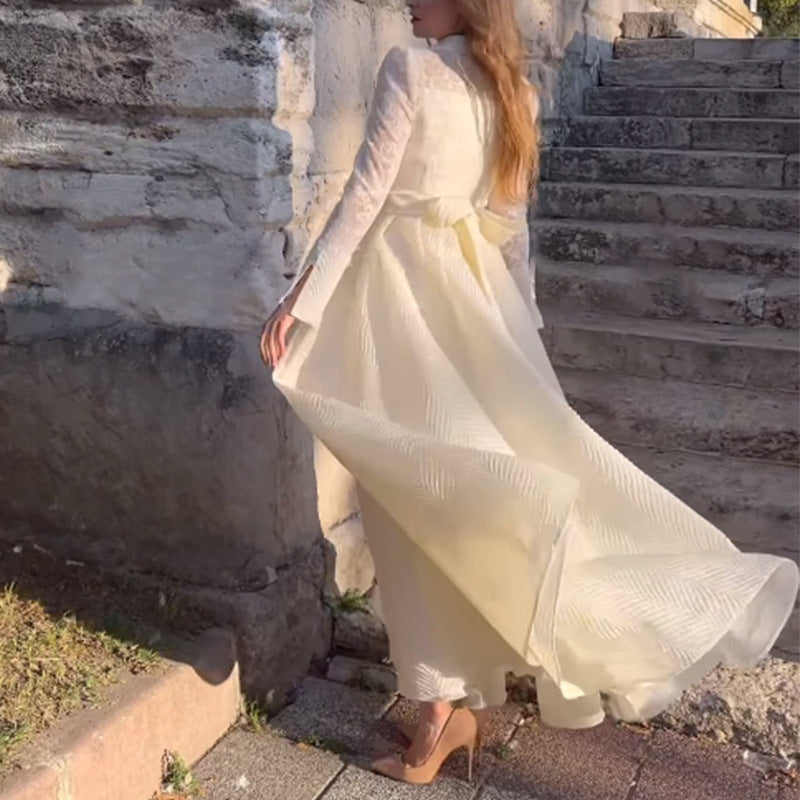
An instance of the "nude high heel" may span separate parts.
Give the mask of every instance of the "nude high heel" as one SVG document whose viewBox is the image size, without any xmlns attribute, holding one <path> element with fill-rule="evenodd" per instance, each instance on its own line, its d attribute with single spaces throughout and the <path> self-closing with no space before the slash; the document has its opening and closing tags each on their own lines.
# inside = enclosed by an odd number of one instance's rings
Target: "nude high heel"
<svg viewBox="0 0 800 800">
<path fill-rule="evenodd" d="M 468 747 L 468 781 L 472 783 L 473 773 L 473 760 L 477 739 L 477 723 L 475 717 L 468 708 L 454 708 L 441 731 L 437 742 L 425 761 L 417 766 L 408 765 L 401 756 L 395 755 L 383 757 L 372 762 L 371 769 L 394 779 L 414 784 L 427 784 L 433 781 L 444 761 L 456 750 L 462 747 Z"/>
<path fill-rule="evenodd" d="M 475 766 L 480 768 L 483 743 L 483 735 L 487 725 L 490 713 L 490 709 L 486 707 L 479 709 L 471 709 L 477 723 L 475 757 Z M 398 722 L 397 727 L 409 742 L 413 741 L 415 737 L 418 723 Z"/>
</svg>

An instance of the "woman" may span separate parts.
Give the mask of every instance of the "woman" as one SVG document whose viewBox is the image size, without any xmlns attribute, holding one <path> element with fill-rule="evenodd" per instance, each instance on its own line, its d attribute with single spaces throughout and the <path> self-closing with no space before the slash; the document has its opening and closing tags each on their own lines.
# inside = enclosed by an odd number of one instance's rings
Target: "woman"
<svg viewBox="0 0 800 800">
<path fill-rule="evenodd" d="M 524 54 L 511 0 L 411 0 L 414 35 L 437 41 L 427 48 L 392 48 L 381 65 L 366 134 L 344 192 L 298 278 L 265 325 L 261 345 L 276 386 L 305 423 L 355 478 L 400 692 L 423 704 L 407 753 L 376 760 L 372 768 L 404 781 L 429 782 L 451 750 L 466 745 L 472 753 L 488 707 L 505 702 L 505 672 L 534 674 L 542 722 L 569 729 L 597 725 L 606 713 L 628 721 L 650 719 L 718 663 L 752 665 L 768 652 L 789 616 L 798 588 L 798 568 L 787 558 L 740 552 L 725 535 L 631 463 L 587 425 L 567 403 L 538 335 L 542 324 L 531 289 L 525 209 L 537 175 L 537 97 L 523 76 Z"/>
</svg>

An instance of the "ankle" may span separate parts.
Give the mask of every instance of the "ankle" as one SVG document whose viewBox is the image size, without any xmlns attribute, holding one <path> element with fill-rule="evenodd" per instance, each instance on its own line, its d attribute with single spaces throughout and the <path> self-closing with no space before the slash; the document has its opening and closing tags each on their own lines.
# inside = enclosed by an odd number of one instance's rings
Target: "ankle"
<svg viewBox="0 0 800 800">
<path fill-rule="evenodd" d="M 435 722 L 446 720 L 452 712 L 453 706 L 449 701 L 430 701 L 421 703 L 421 719 L 426 719 Z"/>
</svg>

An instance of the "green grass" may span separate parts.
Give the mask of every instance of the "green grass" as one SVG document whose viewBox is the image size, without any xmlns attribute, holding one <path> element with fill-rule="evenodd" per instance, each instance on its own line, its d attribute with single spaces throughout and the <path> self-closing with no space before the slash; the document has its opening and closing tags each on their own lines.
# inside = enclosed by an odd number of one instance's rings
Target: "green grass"
<svg viewBox="0 0 800 800">
<path fill-rule="evenodd" d="M 20 596 L 13 583 L 0 587 L 0 736 L 0 774 L 8 767 L 16 748 L 31 737 L 74 710 L 96 704 L 101 698 L 103 689 L 127 673 L 137 673 L 149 670 L 159 661 L 159 656 L 150 649 L 118 639 L 106 632 L 93 630 L 83 625 L 70 612 L 51 617 L 40 602 Z"/>
<path fill-rule="evenodd" d="M 358 610 L 366 610 L 368 607 L 368 601 L 365 595 L 354 589 L 347 589 L 345 593 L 334 599 L 328 600 L 326 602 L 334 617 L 338 617 L 342 613 Z"/>
</svg>

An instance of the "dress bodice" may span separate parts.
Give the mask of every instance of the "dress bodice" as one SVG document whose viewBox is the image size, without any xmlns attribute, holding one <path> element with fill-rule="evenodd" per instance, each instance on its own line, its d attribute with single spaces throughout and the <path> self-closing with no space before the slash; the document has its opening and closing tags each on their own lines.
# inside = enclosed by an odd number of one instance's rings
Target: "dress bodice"
<svg viewBox="0 0 800 800">
<path fill-rule="evenodd" d="M 498 207 L 491 183 L 499 130 L 496 100 L 488 76 L 472 54 L 466 36 L 453 33 L 430 47 L 393 47 L 384 58 L 379 71 L 364 138 L 356 156 L 353 170 L 322 232 L 305 257 L 303 269 L 281 299 L 286 298 L 309 269 L 313 269 L 294 304 L 292 315 L 310 325 L 316 325 L 342 274 L 365 235 L 384 210 L 390 193 L 413 192 L 422 197 L 455 197 L 468 199 L 475 207 L 518 219 L 525 215 L 526 204 Z M 529 307 L 533 308 L 535 296 L 529 265 L 529 235 L 525 227 L 502 244 L 503 255 Z"/>
</svg>

